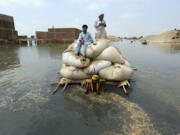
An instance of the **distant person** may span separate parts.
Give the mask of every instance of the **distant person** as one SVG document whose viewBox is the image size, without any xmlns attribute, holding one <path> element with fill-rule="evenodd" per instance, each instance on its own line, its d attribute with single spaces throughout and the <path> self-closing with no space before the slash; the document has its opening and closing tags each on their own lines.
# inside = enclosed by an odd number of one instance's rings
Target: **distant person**
<svg viewBox="0 0 180 135">
<path fill-rule="evenodd" d="M 104 14 L 100 14 L 102 15 L 99 15 L 99 17 L 97 21 L 95 23 L 95 30 L 96 28 L 95 38 L 96 40 L 102 38 L 106 38 L 107 36 L 105 28 L 106 26 L 106 21 L 104 19 Z"/>
<path fill-rule="evenodd" d="M 83 25 L 82 27 L 82 31 L 79 35 L 78 42 L 76 49 L 76 53 L 79 57 L 80 53 L 84 56 L 86 57 L 86 50 L 88 45 L 92 43 L 93 43 L 93 39 L 90 33 L 88 31 L 87 33 L 88 26 L 87 25 Z"/>
</svg>

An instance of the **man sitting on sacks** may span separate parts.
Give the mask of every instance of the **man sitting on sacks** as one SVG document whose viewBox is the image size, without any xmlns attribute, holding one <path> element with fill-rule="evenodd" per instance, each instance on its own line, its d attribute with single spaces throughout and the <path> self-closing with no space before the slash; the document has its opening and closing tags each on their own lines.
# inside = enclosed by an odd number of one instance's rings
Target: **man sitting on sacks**
<svg viewBox="0 0 180 135">
<path fill-rule="evenodd" d="M 82 28 L 82 32 L 79 34 L 78 43 L 76 47 L 76 53 L 79 57 L 80 53 L 80 51 L 82 55 L 86 57 L 86 50 L 88 45 L 94 42 L 92 37 L 90 33 L 88 31 L 87 33 L 88 26 L 87 25 L 83 25 Z"/>
</svg>

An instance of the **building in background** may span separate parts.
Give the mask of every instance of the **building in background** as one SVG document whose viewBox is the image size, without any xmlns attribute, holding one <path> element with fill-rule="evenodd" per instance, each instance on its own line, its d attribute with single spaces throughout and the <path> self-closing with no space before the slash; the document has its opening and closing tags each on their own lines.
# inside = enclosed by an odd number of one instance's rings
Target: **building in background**
<svg viewBox="0 0 180 135">
<path fill-rule="evenodd" d="M 17 39 L 18 35 L 18 33 L 15 29 L 14 20 L 12 16 L 4 15 L 5 14 L 0 14 L 0 44 L 8 44 L 15 43 Z"/>
<path fill-rule="evenodd" d="M 48 32 L 37 31 L 36 34 L 36 38 L 38 43 L 53 43 L 62 44 L 71 43 L 76 39 L 78 38 L 79 34 L 82 31 L 76 28 L 50 28 L 49 27 Z"/>
<path fill-rule="evenodd" d="M 28 45 L 28 39 L 27 35 L 18 35 L 18 39 L 17 43 L 20 45 Z"/>
</svg>

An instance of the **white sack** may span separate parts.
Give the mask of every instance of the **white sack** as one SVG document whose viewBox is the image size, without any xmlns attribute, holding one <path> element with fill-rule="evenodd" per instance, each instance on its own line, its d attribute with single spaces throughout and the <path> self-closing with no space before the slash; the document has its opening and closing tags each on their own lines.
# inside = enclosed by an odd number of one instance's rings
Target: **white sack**
<svg viewBox="0 0 180 135">
<path fill-rule="evenodd" d="M 124 56 L 123 53 L 122 53 L 120 48 L 116 46 L 112 46 L 115 48 L 116 48 L 116 49 L 119 53 L 120 54 L 123 56 Z"/>
<path fill-rule="evenodd" d="M 78 68 L 72 66 L 68 66 L 63 64 L 62 68 L 60 70 L 60 74 L 64 77 L 70 79 L 77 80 L 88 79 L 89 77 L 89 75 L 84 72 L 83 71 L 82 69 L 78 69 Z"/>
<path fill-rule="evenodd" d="M 78 56 L 76 55 L 72 52 L 65 51 L 62 55 L 62 59 L 64 64 L 80 68 L 87 67 L 90 63 L 90 59 L 86 58 L 82 56 Z"/>
<path fill-rule="evenodd" d="M 98 56 L 101 52 L 109 46 L 110 43 L 111 42 L 105 39 L 100 39 L 102 40 L 98 40 L 96 44 L 97 45 L 92 44 L 88 45 L 86 52 L 86 57 L 90 58 L 94 58 Z M 76 50 L 77 42 L 74 44 L 74 52 Z"/>
<path fill-rule="evenodd" d="M 96 60 L 105 60 L 110 61 L 114 63 L 118 63 L 123 64 L 125 63 L 125 61 L 123 57 L 119 52 L 119 50 L 117 50 L 117 48 L 113 46 L 110 46 L 104 50 L 100 55 L 96 57 Z"/>
<path fill-rule="evenodd" d="M 130 66 L 130 63 L 129 62 L 121 51 L 121 49 L 119 47 L 115 46 L 114 46 L 117 50 L 122 56 L 122 58 L 123 58 L 125 62 L 124 61 L 124 65 Z"/>
<path fill-rule="evenodd" d="M 96 74 L 97 73 L 102 69 L 112 65 L 113 64 L 109 61 L 101 60 L 95 60 L 97 61 L 93 61 L 86 69 L 83 70 L 87 73 L 90 74 Z"/>
<path fill-rule="evenodd" d="M 125 61 L 124 65 L 129 66 L 130 66 L 130 63 L 125 59 L 123 60 Z"/>
<path fill-rule="evenodd" d="M 73 51 L 74 46 L 76 42 L 72 42 L 74 43 L 70 44 L 66 50 L 67 51 Z"/>
<path fill-rule="evenodd" d="M 133 69 L 128 66 L 119 64 L 115 64 L 115 65 L 109 67 L 103 68 L 105 69 L 100 70 L 99 74 L 101 78 L 112 81 L 121 81 L 128 80 L 132 74 L 133 73 Z"/>
</svg>

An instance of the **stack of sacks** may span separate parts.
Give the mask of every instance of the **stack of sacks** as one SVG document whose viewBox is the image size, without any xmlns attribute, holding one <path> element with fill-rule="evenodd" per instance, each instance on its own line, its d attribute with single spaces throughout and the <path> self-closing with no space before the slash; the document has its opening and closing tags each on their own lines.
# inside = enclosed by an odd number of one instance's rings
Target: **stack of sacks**
<svg viewBox="0 0 180 135">
<path fill-rule="evenodd" d="M 86 58 L 82 56 L 77 56 L 75 53 L 75 49 L 77 45 L 77 42 L 75 42 L 68 47 L 63 53 L 62 55 L 63 65 L 60 71 L 60 74 L 64 77 L 70 79 L 77 80 L 81 80 L 90 78 L 93 74 L 99 74 L 100 78 L 111 81 L 121 81 L 128 80 L 132 74 L 133 73 L 133 69 L 131 68 L 129 63 L 119 48 L 112 45 L 110 41 L 104 39 L 100 39 L 102 40 L 97 41 L 97 45 L 91 44 L 87 47 L 86 56 L 87 54 Z"/>
</svg>

